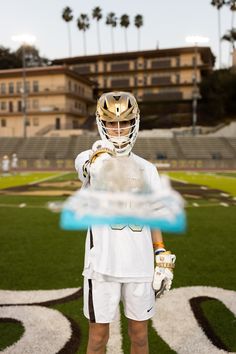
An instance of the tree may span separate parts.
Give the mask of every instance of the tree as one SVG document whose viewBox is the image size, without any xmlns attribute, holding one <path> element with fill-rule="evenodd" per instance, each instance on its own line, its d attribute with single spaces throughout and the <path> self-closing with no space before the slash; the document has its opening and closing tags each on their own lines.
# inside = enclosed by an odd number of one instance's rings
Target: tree
<svg viewBox="0 0 236 354">
<path fill-rule="evenodd" d="M 68 38 L 69 52 L 69 56 L 71 56 L 72 52 L 71 38 L 70 25 L 69 23 L 71 22 L 73 18 L 73 14 L 72 11 L 70 7 L 65 7 L 62 12 L 62 16 L 63 20 L 67 23 L 68 33 Z"/>
<path fill-rule="evenodd" d="M 219 68 L 221 68 L 221 36 L 221 22 L 220 11 L 222 7 L 226 4 L 226 1 L 224 0 L 212 0 L 211 3 L 211 5 L 217 8 L 218 12 L 218 31 L 219 47 Z"/>
<path fill-rule="evenodd" d="M 125 48 L 127 52 L 128 50 L 128 46 L 127 33 L 127 29 L 130 23 L 129 16 L 127 14 L 123 14 L 120 19 L 120 23 L 121 27 L 124 27 L 125 43 Z"/>
<path fill-rule="evenodd" d="M 92 16 L 95 20 L 96 18 L 97 24 L 97 30 L 98 44 L 99 54 L 101 54 L 101 47 L 100 34 L 99 21 L 102 19 L 103 15 L 102 17 L 102 12 L 100 7 L 95 7 L 92 12 Z"/>
<path fill-rule="evenodd" d="M 21 61 L 24 54 L 25 58 L 25 63 L 26 67 L 33 67 L 42 66 L 46 66 L 50 64 L 50 61 L 46 58 L 40 56 L 39 51 L 36 47 L 29 45 L 23 45 L 19 47 L 15 53 L 17 57 L 18 57 Z"/>
<path fill-rule="evenodd" d="M 83 31 L 83 37 L 84 51 L 84 55 L 87 55 L 86 40 L 85 32 L 86 34 L 86 32 L 89 28 L 90 27 L 89 18 L 87 14 L 81 14 L 77 20 L 77 25 L 78 29 Z"/>
<path fill-rule="evenodd" d="M 10 51 L 10 49 L 2 46 L 0 46 L 0 69 L 2 70 L 7 69 L 18 68 L 22 67 L 22 59 L 17 56 L 16 53 Z"/>
<path fill-rule="evenodd" d="M 18 48 L 15 52 L 11 52 L 9 48 L 5 48 L 2 46 L 0 46 L 0 69 L 4 69 L 21 68 L 23 64 L 23 52 L 25 55 L 25 65 L 28 67 L 46 66 L 50 64 L 50 61 L 46 58 L 41 57 L 37 48 L 36 47 L 27 45 L 29 46 L 22 46 Z"/>
<path fill-rule="evenodd" d="M 209 124 L 216 124 L 221 120 L 228 117 L 236 117 L 236 73 L 231 69 L 222 69 L 214 71 L 211 75 L 204 77 L 200 85 L 200 89 L 202 98 L 202 103 L 204 106 L 205 115 L 204 120 Z"/>
<path fill-rule="evenodd" d="M 143 25 L 143 16 L 139 14 L 135 16 L 134 22 L 136 29 L 137 27 L 138 33 L 138 52 L 140 49 L 140 27 L 144 26 Z"/>
<path fill-rule="evenodd" d="M 222 40 L 225 40 L 231 43 L 233 51 L 234 50 L 235 50 L 236 33 L 236 28 L 232 28 L 232 29 L 228 31 L 223 35 Z"/>
<path fill-rule="evenodd" d="M 228 0 L 225 4 L 229 6 L 232 13 L 231 18 L 231 30 L 222 37 L 223 40 L 225 40 L 229 41 L 230 44 L 229 49 L 229 64 L 231 61 L 231 51 L 234 51 L 235 48 L 234 43 L 235 40 L 233 39 L 234 35 L 234 17 L 236 9 L 236 0 Z"/>
<path fill-rule="evenodd" d="M 114 52 L 114 38 L 113 27 L 114 29 L 117 25 L 117 18 L 115 14 L 115 13 L 112 12 L 108 14 L 106 18 L 106 24 L 109 26 L 111 26 L 111 37 L 112 49 L 113 54 Z"/>
</svg>

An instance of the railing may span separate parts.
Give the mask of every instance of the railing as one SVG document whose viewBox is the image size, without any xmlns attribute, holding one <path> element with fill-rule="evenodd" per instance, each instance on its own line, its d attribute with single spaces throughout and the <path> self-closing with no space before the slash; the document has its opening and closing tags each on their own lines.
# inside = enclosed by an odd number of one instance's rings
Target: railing
<svg viewBox="0 0 236 354">
<path fill-rule="evenodd" d="M 30 89 L 27 89 L 27 95 L 34 94 L 45 94 L 50 93 L 54 94 L 57 93 L 70 94 L 74 94 L 86 99 L 92 99 L 92 91 L 90 96 L 88 94 L 85 89 L 80 87 L 82 86 L 77 85 L 77 89 L 73 89 L 68 87 L 69 86 L 57 85 L 43 86 L 39 85 L 39 87 L 35 88 L 31 87 Z M 0 93 L 0 97 L 17 96 L 22 96 L 22 94 L 21 90 L 15 90 L 12 92 L 8 92 Z"/>
<path fill-rule="evenodd" d="M 56 127 L 52 124 L 48 125 L 42 128 L 35 133 L 35 136 L 42 136 L 44 135 L 55 128 Z"/>
</svg>

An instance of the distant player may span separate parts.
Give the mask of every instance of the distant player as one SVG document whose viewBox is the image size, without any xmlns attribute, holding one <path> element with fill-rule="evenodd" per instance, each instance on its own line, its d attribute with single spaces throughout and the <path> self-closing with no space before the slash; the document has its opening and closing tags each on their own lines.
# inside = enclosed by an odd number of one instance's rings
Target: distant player
<svg viewBox="0 0 236 354">
<path fill-rule="evenodd" d="M 3 174 L 7 174 L 9 173 L 10 165 L 10 161 L 8 155 L 4 155 L 2 161 L 2 170 Z"/>
<path fill-rule="evenodd" d="M 84 268 L 83 272 L 84 280 L 84 314 L 89 320 L 89 336 L 87 354 L 98 353 L 105 353 L 105 349 L 109 336 L 109 325 L 115 318 L 121 301 L 123 302 L 125 315 L 128 319 L 128 331 L 131 342 L 131 353 L 148 354 L 148 321 L 155 313 L 155 296 L 161 296 L 165 291 L 169 290 L 172 282 L 175 257 L 171 252 L 166 252 L 161 232 L 157 230 L 151 230 L 147 227 L 142 227 L 135 225 L 108 225 L 100 227 L 94 226 L 89 229 L 87 233 Z M 94 143 L 92 149 L 79 154 L 75 161 L 75 167 L 85 188 L 96 181 L 96 174 L 103 168 L 103 164 L 113 156 L 126 156 L 126 161 L 134 161 L 143 173 L 147 184 L 155 191 L 160 190 L 160 178 L 154 165 L 131 152 L 138 134 L 140 117 L 138 105 L 133 95 L 126 92 L 110 92 L 102 95 L 98 101 L 96 115 L 98 129 L 102 140 Z M 154 254 L 156 259 L 156 266 L 154 269 Z M 136 175 L 130 178 L 138 178 Z"/>
<path fill-rule="evenodd" d="M 18 158 L 16 153 L 13 153 L 12 155 L 11 164 L 11 168 L 13 173 L 15 174 L 17 172 L 18 168 Z"/>
</svg>

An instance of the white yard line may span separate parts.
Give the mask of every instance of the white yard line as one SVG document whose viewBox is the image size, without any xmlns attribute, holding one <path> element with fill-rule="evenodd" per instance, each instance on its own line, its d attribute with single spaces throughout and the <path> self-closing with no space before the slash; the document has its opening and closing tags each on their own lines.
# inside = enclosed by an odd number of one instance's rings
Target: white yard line
<svg viewBox="0 0 236 354">
<path fill-rule="evenodd" d="M 34 181 L 28 184 L 28 185 L 32 185 L 45 181 L 56 178 L 56 177 L 60 177 L 70 173 L 72 172 L 66 171 L 68 172 L 61 173 L 51 176 L 40 179 L 41 180 Z"/>
<path fill-rule="evenodd" d="M 45 206 L 35 205 L 27 205 L 27 204 L 23 206 L 21 202 L 20 204 L 0 204 L 0 208 L 2 207 L 6 208 L 4 207 L 15 208 L 38 208 L 49 209 Z"/>
<path fill-rule="evenodd" d="M 184 184 L 189 184 L 189 182 L 182 180 L 181 179 L 169 176 L 168 176 L 171 180 L 183 183 Z"/>
</svg>

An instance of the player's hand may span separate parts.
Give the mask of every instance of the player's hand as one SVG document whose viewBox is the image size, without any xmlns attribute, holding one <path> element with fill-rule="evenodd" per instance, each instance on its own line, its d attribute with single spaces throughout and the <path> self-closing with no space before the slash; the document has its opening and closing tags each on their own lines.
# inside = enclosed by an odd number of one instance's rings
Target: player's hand
<svg viewBox="0 0 236 354">
<path fill-rule="evenodd" d="M 111 142 L 107 141 L 99 140 L 93 144 L 92 148 L 92 152 L 89 160 L 90 166 L 90 184 L 93 185 L 97 175 L 100 173 L 103 167 L 104 162 L 111 158 L 112 156 L 116 156 L 116 154 L 114 146 Z"/>
<path fill-rule="evenodd" d="M 161 253 L 155 257 L 156 263 L 155 271 L 154 272 L 153 287 L 155 291 L 155 294 L 156 298 L 161 297 L 165 292 L 170 290 L 173 278 L 173 270 L 175 266 L 175 264 L 176 256 L 170 252 L 166 251 Z"/>
<path fill-rule="evenodd" d="M 99 157 L 103 159 L 104 159 L 104 155 L 107 157 L 111 156 L 115 156 L 116 152 L 115 151 L 114 145 L 110 142 L 105 140 L 99 140 L 95 142 L 92 147 L 92 152 L 90 158 L 90 164 L 93 164 Z"/>
</svg>

